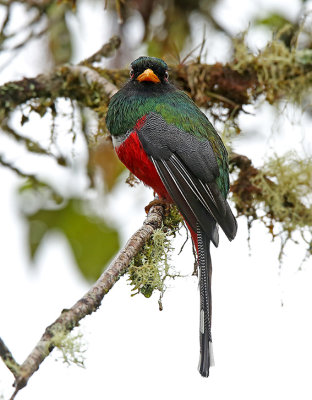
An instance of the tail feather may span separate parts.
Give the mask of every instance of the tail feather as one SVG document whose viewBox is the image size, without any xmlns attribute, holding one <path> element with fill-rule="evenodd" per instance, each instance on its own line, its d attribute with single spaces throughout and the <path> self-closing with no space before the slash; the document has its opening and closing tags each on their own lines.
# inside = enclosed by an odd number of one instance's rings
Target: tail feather
<svg viewBox="0 0 312 400">
<path fill-rule="evenodd" d="M 202 376 L 207 377 L 209 376 L 209 368 L 214 364 L 213 359 L 211 328 L 211 311 L 212 307 L 211 298 L 211 281 L 212 267 L 210 253 L 210 241 L 206 233 L 197 224 L 197 240 L 199 271 L 200 275 L 199 279 L 200 297 L 200 350 L 199 371 Z"/>
</svg>

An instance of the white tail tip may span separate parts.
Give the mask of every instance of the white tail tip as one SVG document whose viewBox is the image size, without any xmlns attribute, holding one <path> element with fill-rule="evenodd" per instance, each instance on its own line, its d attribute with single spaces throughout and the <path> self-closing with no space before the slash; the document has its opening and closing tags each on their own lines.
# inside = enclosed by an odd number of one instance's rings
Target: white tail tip
<svg viewBox="0 0 312 400">
<path fill-rule="evenodd" d="M 209 344 L 209 351 L 210 365 L 211 367 L 215 366 L 215 363 L 213 349 L 213 345 L 211 341 Z"/>
</svg>

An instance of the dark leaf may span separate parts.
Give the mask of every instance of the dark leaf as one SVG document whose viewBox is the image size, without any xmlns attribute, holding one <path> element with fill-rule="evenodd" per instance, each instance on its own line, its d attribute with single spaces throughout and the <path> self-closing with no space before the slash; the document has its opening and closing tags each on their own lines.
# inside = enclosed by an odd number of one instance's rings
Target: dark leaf
<svg viewBox="0 0 312 400">
<path fill-rule="evenodd" d="M 89 280 L 95 280 L 99 277 L 105 266 L 118 250 L 119 246 L 119 241 L 118 232 L 113 228 L 108 225 L 101 219 L 95 216 L 91 217 L 82 212 L 82 205 L 80 200 L 70 200 L 64 208 L 51 210 L 42 209 L 31 215 L 27 216 L 29 227 L 28 241 L 31 258 L 33 259 L 46 233 L 52 230 L 58 230 L 65 235 L 72 249 L 75 259 L 80 270 L 84 277 Z"/>
<path fill-rule="evenodd" d="M 90 148 L 90 156 L 88 168 L 93 171 L 99 167 L 105 182 L 106 189 L 109 191 L 113 188 L 119 176 L 124 170 L 124 166 L 119 160 L 113 148 L 112 143 L 110 139 L 104 139 L 102 143 L 95 148 Z"/>
</svg>

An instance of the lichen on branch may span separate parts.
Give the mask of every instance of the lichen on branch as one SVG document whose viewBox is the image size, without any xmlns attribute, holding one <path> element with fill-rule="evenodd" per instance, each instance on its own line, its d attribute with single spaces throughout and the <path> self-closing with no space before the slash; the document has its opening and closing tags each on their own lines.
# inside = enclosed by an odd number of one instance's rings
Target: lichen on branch
<svg viewBox="0 0 312 400">
<path fill-rule="evenodd" d="M 312 189 L 312 158 L 302 158 L 294 152 L 289 152 L 281 156 L 270 157 L 261 168 L 255 168 L 247 157 L 233 154 L 230 161 L 231 167 L 239 171 L 236 179 L 231 186 L 232 198 L 235 204 L 238 214 L 246 216 L 250 227 L 255 220 L 261 221 L 267 228 L 273 239 L 278 236 L 281 240 L 281 246 L 280 259 L 281 259 L 285 245 L 290 240 L 294 240 L 294 232 L 299 232 L 306 243 L 308 254 L 312 255 L 312 201 L 311 197 Z"/>
<path fill-rule="evenodd" d="M 68 365 L 75 365 L 83 368 L 86 366 L 84 365 L 86 348 L 84 341 L 84 335 L 80 332 L 76 333 L 72 332 L 68 334 L 62 330 L 59 332 L 55 332 L 52 343 L 55 347 L 61 353 L 61 357 L 57 359 Z"/>
<path fill-rule="evenodd" d="M 311 88 L 312 78 L 312 53 L 311 49 L 298 49 L 296 40 L 288 47 L 280 38 L 285 29 L 283 29 L 262 49 L 255 53 L 251 52 L 245 41 L 245 33 L 234 40 L 234 53 L 232 61 L 229 63 L 229 67 L 237 72 L 241 75 L 248 75 L 256 77 L 253 85 L 249 89 L 250 101 L 255 100 L 260 95 L 264 95 L 266 100 L 271 104 L 278 105 L 281 100 L 293 102 L 301 105 L 303 98 Z"/>
<path fill-rule="evenodd" d="M 177 233 L 181 227 L 183 220 L 175 205 L 168 206 L 162 226 L 156 230 L 137 255 L 132 259 L 128 272 L 128 279 L 132 287 L 133 295 L 140 293 L 149 299 L 155 290 L 160 292 L 159 308 L 162 309 L 162 305 L 161 300 L 166 289 L 166 282 L 168 278 L 174 278 L 180 276 L 169 263 L 171 254 L 173 250 L 172 244 L 172 239 Z"/>
</svg>

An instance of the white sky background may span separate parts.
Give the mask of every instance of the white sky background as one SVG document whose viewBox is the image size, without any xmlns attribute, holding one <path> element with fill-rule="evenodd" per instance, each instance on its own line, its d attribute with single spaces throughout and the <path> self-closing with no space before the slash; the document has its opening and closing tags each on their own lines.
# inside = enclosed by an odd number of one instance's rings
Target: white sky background
<svg viewBox="0 0 312 400">
<path fill-rule="evenodd" d="M 163 300 L 165 310 L 158 312 L 157 295 L 148 300 L 141 296 L 130 297 L 130 288 L 125 278 L 121 279 L 105 298 L 100 309 L 82 322 L 81 327 L 86 343 L 86 368 L 68 367 L 55 360 L 58 352 L 53 352 L 18 395 L 19 400 L 67 398 L 81 399 L 124 398 L 128 399 L 191 398 L 255 400 L 266 399 L 311 399 L 312 348 L 311 291 L 312 274 L 311 259 L 298 271 L 304 252 L 303 246 L 292 244 L 288 246 L 282 269 L 278 267 L 279 242 L 273 243 L 262 226 L 254 225 L 251 237 L 251 256 L 248 249 L 246 221 L 240 217 L 237 238 L 230 244 L 222 233 L 219 248 L 212 250 L 213 270 L 213 334 L 216 365 L 208 379 L 202 379 L 197 371 L 199 352 L 198 328 L 199 324 L 199 302 L 196 278 L 191 276 L 173 281 Z M 11 350 L 18 361 L 22 362 L 37 342 L 47 325 L 54 321 L 63 308 L 69 307 L 87 291 L 88 285 L 79 274 L 66 241 L 56 234 L 46 239 L 36 260 L 36 268 L 32 268 L 28 263 L 25 235 L 26 227 L 18 211 L 15 193 L 19 182 L 13 173 L 1 168 L 0 227 L 0 335 Z M 243 137 L 236 144 L 236 150 L 251 156 L 260 165 L 264 155 L 277 151 L 281 155 L 285 150 L 296 148 L 302 152 L 301 140 L 310 136 L 310 119 L 292 112 L 291 117 L 277 121 L 283 127 L 269 140 L 271 133 L 278 125 L 269 106 L 263 105 L 256 115 L 245 116 L 241 124 L 243 131 L 260 131 L 251 143 Z M 140 226 L 145 216 L 144 207 L 152 197 L 152 192 L 142 185 L 133 189 L 121 183 L 105 205 L 121 227 L 123 242 Z M 245 29 L 252 18 L 260 10 L 283 10 L 286 16 L 292 18 L 299 12 L 299 2 L 281 0 L 227 1 L 219 5 L 215 16 L 232 32 L 237 33 Z M 87 57 L 99 48 L 107 39 L 109 19 L 96 3 L 90 2 L 72 23 L 72 30 L 79 34 L 74 61 Z M 36 65 L 40 57 L 34 52 L 32 59 L 25 53 L 17 58 L 9 69 L 0 77 L 1 81 L 36 75 L 40 70 Z M 225 60 L 227 45 L 226 39 L 209 37 L 208 62 Z M 175 256 L 172 262 L 180 273 L 190 275 L 194 265 L 189 243 L 180 256 Z M 77 169 L 71 176 L 63 176 L 58 172 L 63 188 L 71 184 L 70 190 L 81 192 L 86 182 Z M 0 398 L 3 393 L 5 400 L 11 393 L 12 375 L 0 361 Z M 13 147 L 9 159 L 30 170 L 36 167 L 37 160 L 29 159 Z M 256 41 L 256 47 L 262 45 L 268 37 L 259 29 L 252 32 L 250 39 Z M 134 25 L 128 29 L 139 37 L 141 25 Z M 311 138 L 304 149 L 307 155 L 312 153 Z M 0 147 L 8 150 L 10 143 L 1 138 Z M 40 125 L 38 136 L 45 138 L 44 125 Z M 198 22 L 196 38 L 202 40 L 201 28 Z M 184 241 L 184 237 L 177 240 L 177 250 Z"/>
</svg>

